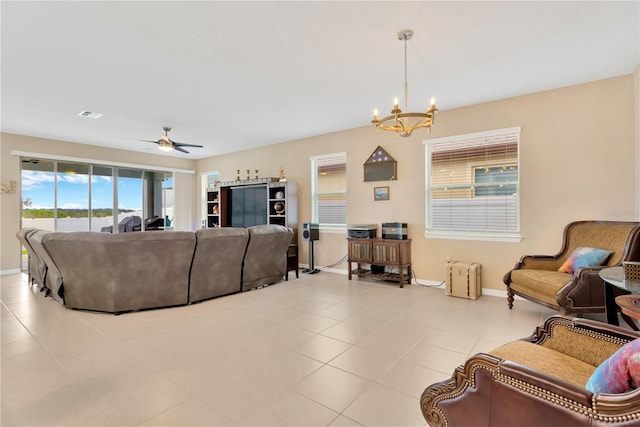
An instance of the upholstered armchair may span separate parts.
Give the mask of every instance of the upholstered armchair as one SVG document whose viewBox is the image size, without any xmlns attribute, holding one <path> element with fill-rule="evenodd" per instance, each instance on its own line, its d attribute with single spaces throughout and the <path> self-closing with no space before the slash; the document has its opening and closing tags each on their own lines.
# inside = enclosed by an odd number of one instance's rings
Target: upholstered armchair
<svg viewBox="0 0 640 427">
<path fill-rule="evenodd" d="M 509 309 L 513 307 L 514 295 L 539 303 L 559 311 L 564 314 L 594 312 L 605 312 L 604 293 L 604 282 L 599 276 L 599 270 L 608 266 L 621 265 L 622 261 L 640 261 L 640 222 L 592 221 L 580 221 L 570 223 L 565 227 L 562 247 L 556 255 L 526 255 L 520 258 L 513 269 L 506 273 L 503 280 L 507 288 Z M 601 265 L 577 268 L 574 272 L 562 272 L 558 271 L 578 247 L 597 248 L 612 252 Z"/>
<path fill-rule="evenodd" d="M 451 378 L 427 387 L 421 397 L 421 411 L 431 427 L 516 426 L 520 427 L 561 426 L 640 426 L 640 388 L 617 394 L 595 393 L 587 390 L 585 386 L 597 367 L 624 346 L 640 336 L 637 332 L 599 322 L 562 316 L 552 316 L 532 335 L 522 340 L 509 343 L 487 353 L 476 354 L 455 370 Z"/>
</svg>

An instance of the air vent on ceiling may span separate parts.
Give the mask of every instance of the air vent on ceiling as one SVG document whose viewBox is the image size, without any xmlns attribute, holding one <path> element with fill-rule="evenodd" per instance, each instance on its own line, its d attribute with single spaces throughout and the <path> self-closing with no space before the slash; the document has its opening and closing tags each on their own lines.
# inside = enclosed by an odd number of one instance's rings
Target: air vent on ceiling
<svg viewBox="0 0 640 427">
<path fill-rule="evenodd" d="M 97 119 L 103 115 L 102 113 L 96 113 L 88 111 L 83 111 L 78 114 L 80 116 Z"/>
</svg>

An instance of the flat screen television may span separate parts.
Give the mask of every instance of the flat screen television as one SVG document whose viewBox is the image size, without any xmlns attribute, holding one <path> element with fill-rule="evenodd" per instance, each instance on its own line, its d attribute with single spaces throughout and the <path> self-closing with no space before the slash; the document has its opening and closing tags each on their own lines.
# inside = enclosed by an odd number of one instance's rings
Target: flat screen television
<svg viewBox="0 0 640 427">
<path fill-rule="evenodd" d="M 268 207 L 267 198 L 267 187 L 263 185 L 255 186 L 231 187 L 229 194 L 229 203 L 228 201 L 230 222 L 232 227 L 247 227 L 256 225 L 267 224 Z"/>
</svg>

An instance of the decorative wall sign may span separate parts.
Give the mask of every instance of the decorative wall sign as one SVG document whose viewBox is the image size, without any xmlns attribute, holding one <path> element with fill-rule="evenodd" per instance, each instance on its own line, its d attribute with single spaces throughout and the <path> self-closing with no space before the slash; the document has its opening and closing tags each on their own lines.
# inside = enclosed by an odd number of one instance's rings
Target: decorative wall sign
<svg viewBox="0 0 640 427">
<path fill-rule="evenodd" d="M 397 180 L 397 162 L 385 149 L 380 146 L 378 146 L 364 164 L 364 181 L 380 181 Z"/>
<path fill-rule="evenodd" d="M 4 183 L 0 184 L 0 192 L 3 193 L 16 193 L 17 191 L 17 183 L 15 180 L 11 180 L 7 183 Z"/>
</svg>

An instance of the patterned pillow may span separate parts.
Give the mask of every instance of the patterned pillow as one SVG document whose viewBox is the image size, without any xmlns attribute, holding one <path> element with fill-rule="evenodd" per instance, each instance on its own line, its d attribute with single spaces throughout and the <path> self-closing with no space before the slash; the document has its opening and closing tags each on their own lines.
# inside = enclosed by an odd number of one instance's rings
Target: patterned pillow
<svg viewBox="0 0 640 427">
<path fill-rule="evenodd" d="M 640 337 L 623 346 L 597 368 L 588 381 L 585 388 L 594 393 L 624 393 L 632 390 L 640 386 Z"/>
<path fill-rule="evenodd" d="M 612 251 L 597 248 L 583 247 L 577 247 L 572 253 L 558 270 L 558 271 L 572 274 L 579 268 L 584 267 L 592 267 L 600 265 L 605 262 L 612 253 Z"/>
</svg>

